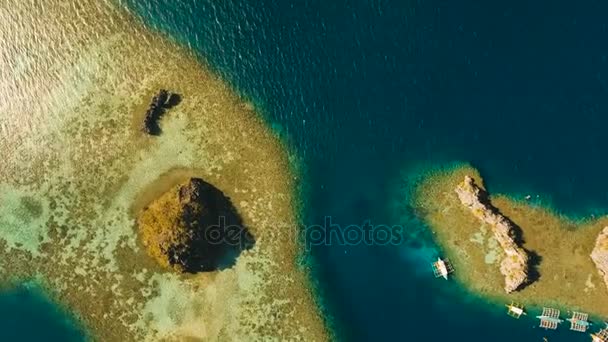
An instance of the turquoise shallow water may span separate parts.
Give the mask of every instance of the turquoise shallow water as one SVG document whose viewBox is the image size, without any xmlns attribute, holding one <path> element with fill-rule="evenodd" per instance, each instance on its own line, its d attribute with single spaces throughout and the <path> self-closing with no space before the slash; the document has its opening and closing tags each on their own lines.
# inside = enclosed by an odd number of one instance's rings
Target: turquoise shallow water
<svg viewBox="0 0 608 342">
<path fill-rule="evenodd" d="M 422 232 L 399 247 L 359 246 L 325 246 L 314 249 L 311 255 L 321 295 L 339 338 L 346 340 L 441 340 L 449 338 L 470 341 L 540 341 L 544 335 L 551 341 L 587 341 L 589 337 L 568 332 L 546 333 L 532 326 L 538 324 L 531 318 L 513 322 L 498 308 L 487 306 L 451 285 L 430 279 L 426 263 L 437 253 L 434 245 L 425 238 L 424 227 L 412 217 L 398 191 L 409 171 L 466 160 L 482 171 L 490 191 L 512 194 L 539 194 L 541 202 L 571 216 L 582 217 L 605 212 L 608 186 L 604 134 L 608 45 L 605 16 L 608 6 L 595 2 L 536 2 L 518 1 L 501 4 L 472 2 L 352 0 L 330 1 L 196 1 L 130 0 L 130 5 L 148 23 L 197 50 L 221 75 L 264 110 L 268 120 L 286 134 L 293 149 L 307 161 L 309 187 L 307 223 L 320 223 L 327 214 L 343 226 L 369 219 L 377 223 L 405 223 L 408 233 Z"/>
<path fill-rule="evenodd" d="M 358 0 L 318 1 L 265 0 L 211 1 L 127 0 L 128 5 L 148 23 L 193 48 L 232 85 L 257 104 L 274 128 L 283 132 L 296 153 L 303 158 L 309 171 L 306 222 L 319 224 L 327 214 L 334 217 L 334 222 L 345 225 L 369 219 L 376 223 L 404 224 L 411 236 L 402 246 L 324 246 L 313 249 L 311 256 L 322 300 L 338 337 L 347 341 L 372 340 L 438 341 L 449 338 L 466 341 L 540 341 L 544 335 L 551 341 L 586 341 L 590 338 L 561 329 L 556 334 L 540 331 L 531 317 L 515 322 L 504 315 L 502 309 L 488 306 L 452 285 L 431 279 L 427 264 L 438 251 L 425 235 L 425 227 L 413 218 L 398 190 L 408 175 L 421 170 L 420 165 L 433 167 L 457 161 L 469 161 L 483 173 L 490 191 L 512 194 L 539 194 L 542 202 L 568 215 L 581 217 L 607 212 L 608 187 L 605 133 L 608 85 L 607 4 L 594 1 L 569 2 L 563 1 L 514 1 L 499 4 L 474 2 Z M 20 306 L 2 305 L 2 313 L 30 309 L 29 301 L 19 300 Z M 25 327 L 32 322 L 26 318 L 13 326 Z M 46 330 L 62 335 L 62 330 L 51 325 Z M 18 294 L 9 294 L 11 304 Z"/>
<path fill-rule="evenodd" d="M 0 293 L 0 341 L 59 341 L 72 342 L 85 341 L 81 329 L 75 326 L 74 321 L 67 313 L 57 307 L 35 288 L 29 287 L 20 287 L 4 292 Z"/>
</svg>

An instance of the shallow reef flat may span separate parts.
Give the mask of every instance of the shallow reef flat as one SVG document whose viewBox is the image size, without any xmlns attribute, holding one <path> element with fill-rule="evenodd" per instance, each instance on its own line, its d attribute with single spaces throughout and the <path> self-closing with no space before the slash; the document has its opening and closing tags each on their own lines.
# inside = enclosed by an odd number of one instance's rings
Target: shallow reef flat
<svg viewBox="0 0 608 342">
<path fill-rule="evenodd" d="M 0 99 L 0 281 L 3 286 L 31 278 L 37 279 L 54 299 L 76 313 L 94 340 L 108 341 L 153 340 L 326 340 L 326 330 L 309 289 L 306 271 L 295 264 L 300 252 L 296 232 L 296 178 L 284 147 L 248 105 L 186 50 L 146 28 L 114 1 L 25 1 L 0 6 Z M 230 198 L 256 242 L 254 247 L 241 253 L 234 266 L 225 270 L 187 275 L 164 270 L 147 255 L 136 233 L 135 213 L 155 197 L 190 177 L 200 177 L 224 192 Z M 145 135 L 140 128 L 149 100 L 161 87 L 180 93 L 182 101 L 162 117 L 159 136 Z"/>
<path fill-rule="evenodd" d="M 463 286 L 494 301 L 505 302 L 515 301 L 534 306 L 553 305 L 570 310 L 582 310 L 600 316 L 608 316 L 608 291 L 590 255 L 599 232 L 608 225 L 608 217 L 576 222 L 556 214 L 548 209 L 523 200 L 515 200 L 503 195 L 489 193 L 491 203 L 498 211 L 521 229 L 522 247 L 531 254 L 530 282 L 517 291 L 507 294 L 504 289 L 505 280 L 499 269 L 504 253 L 489 226 L 481 221 L 461 203 L 455 190 L 468 174 L 483 188 L 483 181 L 478 171 L 467 165 L 460 165 L 430 172 L 414 187 L 411 206 L 419 217 L 425 221 L 433 232 L 434 238 L 451 260 L 456 270 L 454 276 Z"/>
</svg>

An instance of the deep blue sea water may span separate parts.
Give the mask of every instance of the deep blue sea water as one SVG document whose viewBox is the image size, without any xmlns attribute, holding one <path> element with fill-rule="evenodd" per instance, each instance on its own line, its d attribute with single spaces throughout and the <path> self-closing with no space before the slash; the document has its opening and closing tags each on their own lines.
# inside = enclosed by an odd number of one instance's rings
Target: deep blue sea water
<svg viewBox="0 0 608 342">
<path fill-rule="evenodd" d="M 608 2 L 596 1 L 463 1 L 329 0 L 324 1 L 280 0 L 125 0 L 146 22 L 192 48 L 232 85 L 253 102 L 307 165 L 306 224 L 320 223 L 327 214 L 343 226 L 369 219 L 374 223 L 404 224 L 410 233 L 426 231 L 401 204 L 407 200 L 398 195 L 405 174 L 464 160 L 480 169 L 491 193 L 540 194 L 543 203 L 562 213 L 581 218 L 608 210 L 608 145 L 606 135 L 608 100 Z M 500 308 L 489 306 L 453 285 L 431 279 L 427 263 L 437 250 L 422 232 L 400 246 L 330 246 L 314 248 L 311 255 L 322 301 L 338 337 L 344 340 L 431 341 L 541 341 L 544 335 L 551 341 L 589 341 L 588 335 L 570 333 L 563 327 L 556 333 L 541 332 L 533 319 L 510 320 Z"/>
</svg>

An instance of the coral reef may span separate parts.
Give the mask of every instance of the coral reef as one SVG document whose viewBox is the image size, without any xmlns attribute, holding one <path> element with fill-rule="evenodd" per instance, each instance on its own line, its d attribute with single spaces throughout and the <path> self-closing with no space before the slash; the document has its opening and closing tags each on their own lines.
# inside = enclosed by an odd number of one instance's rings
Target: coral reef
<svg viewBox="0 0 608 342">
<path fill-rule="evenodd" d="M 575 308 L 600 316 L 608 316 L 608 292 L 597 266 L 590 256 L 600 232 L 608 227 L 608 216 L 572 220 L 544 206 L 541 198 L 527 199 L 528 193 L 504 195 L 497 193 L 489 194 L 484 186 L 483 179 L 477 170 L 467 164 L 455 164 L 448 167 L 427 169 L 422 180 L 405 177 L 406 191 L 411 191 L 411 196 L 404 196 L 403 211 L 409 215 L 412 209 L 417 218 L 423 220 L 431 230 L 434 241 L 440 245 L 442 254 L 450 259 L 455 268 L 454 279 L 469 290 L 489 301 L 504 304 L 514 301 L 530 306 L 559 306 L 565 308 Z M 471 208 L 463 204 L 454 190 L 459 187 L 464 188 L 470 201 L 475 203 L 477 198 L 509 221 L 514 229 L 514 240 L 528 255 L 528 281 L 515 292 L 505 293 L 505 277 L 501 272 L 500 265 L 505 254 L 491 224 L 481 223 L 477 215 L 471 215 Z M 462 183 L 467 175 L 473 179 L 478 192 L 471 187 L 471 181 Z"/>
<path fill-rule="evenodd" d="M 140 20 L 116 1 L 78 0 L 47 0 L 42 7 L 26 2 L 16 5 L 0 4 L 0 31 L 8 33 L 0 43 L 5 53 L 0 60 L 2 70 L 18 76 L 0 78 L 0 105 L 3 117 L 0 144 L 0 259 L 0 285 L 38 279 L 50 298 L 75 314 L 93 341 L 327 341 L 327 328 L 313 296 L 307 270 L 298 260 L 303 250 L 299 244 L 298 200 L 294 191 L 298 183 L 297 156 L 291 158 L 284 145 L 248 103 L 188 49 L 143 26 Z M 141 210 L 179 184 L 186 184 L 192 177 L 204 179 L 227 195 L 255 240 L 254 247 L 239 254 L 235 266 L 220 262 L 218 271 L 187 274 L 168 271 L 148 255 L 135 224 Z M 159 120 L 163 133 L 152 138 L 140 130 L 151 98 L 161 87 L 185 99 Z"/>
<path fill-rule="evenodd" d="M 472 177 L 467 175 L 462 183 L 458 185 L 455 190 L 462 204 L 466 206 L 480 221 L 490 225 L 495 237 L 505 254 L 500 266 L 500 270 L 505 279 L 505 285 L 504 289 L 508 293 L 515 291 L 528 282 L 529 257 L 526 251 L 520 247 L 514 237 L 516 229 L 515 225 L 509 220 L 495 209 L 489 202 L 485 191 L 476 185 Z"/>
</svg>

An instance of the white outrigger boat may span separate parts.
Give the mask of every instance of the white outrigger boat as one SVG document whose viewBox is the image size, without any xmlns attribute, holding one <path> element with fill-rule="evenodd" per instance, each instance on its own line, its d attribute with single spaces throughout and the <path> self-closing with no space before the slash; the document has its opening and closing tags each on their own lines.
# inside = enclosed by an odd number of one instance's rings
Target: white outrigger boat
<svg viewBox="0 0 608 342">
<path fill-rule="evenodd" d="M 585 333 L 591 324 L 588 320 L 589 315 L 585 313 L 579 312 L 574 311 L 571 318 L 567 319 L 571 324 L 570 330 L 581 332 Z"/>
<path fill-rule="evenodd" d="M 526 315 L 523 305 L 512 302 L 511 304 L 505 306 L 508 308 L 507 314 L 512 317 L 519 319 L 522 315 Z"/>
<path fill-rule="evenodd" d="M 541 328 L 553 330 L 557 329 L 558 325 L 564 321 L 560 319 L 560 310 L 552 308 L 548 308 L 544 307 L 541 315 L 536 317 L 540 320 L 540 326 Z"/>
<path fill-rule="evenodd" d="M 448 279 L 448 275 L 454 271 L 454 269 L 448 259 L 444 259 L 438 258 L 437 261 L 433 262 L 432 264 L 433 272 L 436 278 L 437 278 L 441 277 L 447 280 Z"/>
<path fill-rule="evenodd" d="M 606 323 L 606 328 L 602 329 L 599 331 L 595 333 L 591 334 L 592 340 L 594 342 L 608 342 L 608 323 Z"/>
</svg>

